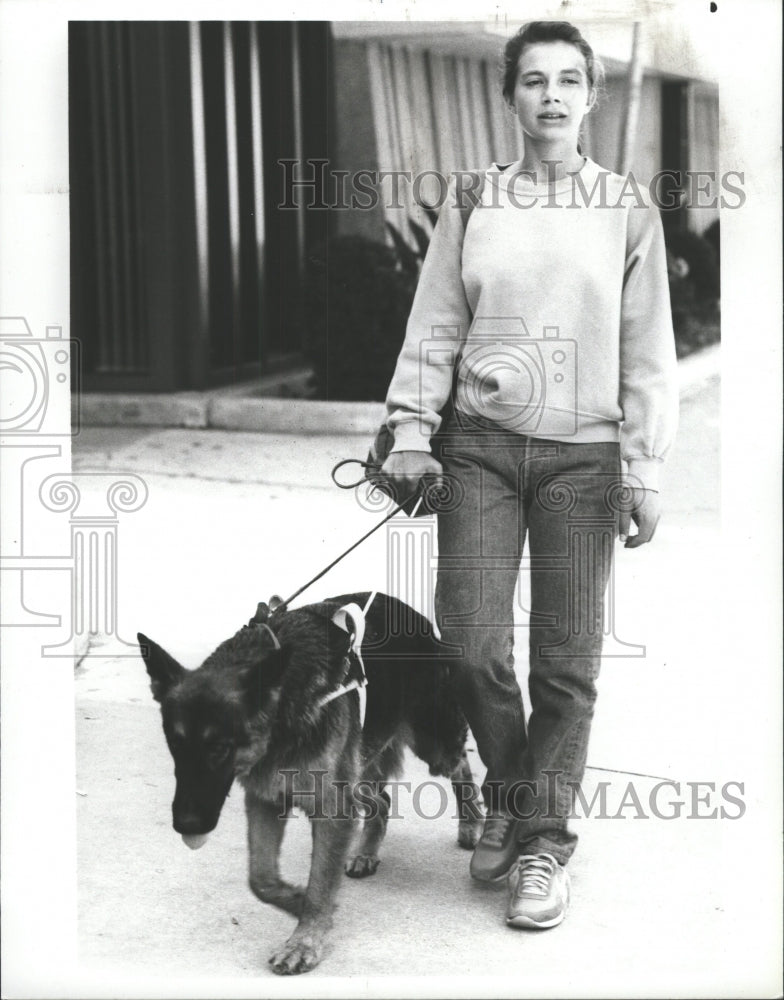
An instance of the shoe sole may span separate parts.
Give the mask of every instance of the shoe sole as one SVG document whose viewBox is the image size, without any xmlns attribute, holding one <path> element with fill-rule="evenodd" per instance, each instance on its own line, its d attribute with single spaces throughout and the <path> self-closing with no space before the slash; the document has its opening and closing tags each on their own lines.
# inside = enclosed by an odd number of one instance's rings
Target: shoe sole
<svg viewBox="0 0 784 1000">
<path fill-rule="evenodd" d="M 563 922 L 565 915 L 565 911 L 557 916 L 545 921 L 537 921 L 525 916 L 520 916 L 507 918 L 506 922 L 508 926 L 527 929 L 548 929 L 556 926 Z"/>
<path fill-rule="evenodd" d="M 524 915 L 520 915 L 506 918 L 507 925 L 511 927 L 527 929 L 548 929 L 556 926 L 563 922 L 570 905 L 570 900 L 571 894 L 568 881 L 567 882 L 567 893 L 564 907 L 560 914 L 547 920 L 537 921 L 530 917 Z"/>
</svg>

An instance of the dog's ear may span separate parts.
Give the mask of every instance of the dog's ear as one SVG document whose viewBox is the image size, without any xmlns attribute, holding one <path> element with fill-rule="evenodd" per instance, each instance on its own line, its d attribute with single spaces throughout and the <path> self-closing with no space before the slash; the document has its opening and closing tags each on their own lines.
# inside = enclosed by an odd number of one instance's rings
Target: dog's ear
<svg viewBox="0 0 784 1000">
<path fill-rule="evenodd" d="M 152 693 L 155 700 L 160 703 L 171 688 L 177 682 L 185 675 L 186 671 L 175 659 L 156 643 L 141 633 L 137 633 L 137 637 L 150 679 Z"/>
</svg>

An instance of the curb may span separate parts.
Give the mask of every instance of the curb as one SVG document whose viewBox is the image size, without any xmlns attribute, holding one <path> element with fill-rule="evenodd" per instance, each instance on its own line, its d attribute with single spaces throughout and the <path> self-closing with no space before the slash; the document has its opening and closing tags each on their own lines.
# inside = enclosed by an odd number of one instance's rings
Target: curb
<svg viewBox="0 0 784 1000">
<path fill-rule="evenodd" d="M 257 396 L 257 386 L 246 388 L 229 387 L 225 390 L 202 392 L 158 393 L 87 393 L 79 397 L 73 412 L 74 426 L 124 426 L 211 429 L 282 434 L 336 435 L 343 434 L 374 435 L 386 413 L 382 402 L 346 402 Z M 680 400 L 689 399 L 708 382 L 719 378 L 721 370 L 720 344 L 715 344 L 677 362 Z"/>
<path fill-rule="evenodd" d="M 236 399 L 215 399 L 209 404 L 207 416 L 209 427 L 224 430 L 235 430 L 287 434 L 359 434 L 374 435 L 385 415 L 385 404 L 378 402 L 332 402 L 320 400 L 282 399 L 270 398 Z"/>
</svg>

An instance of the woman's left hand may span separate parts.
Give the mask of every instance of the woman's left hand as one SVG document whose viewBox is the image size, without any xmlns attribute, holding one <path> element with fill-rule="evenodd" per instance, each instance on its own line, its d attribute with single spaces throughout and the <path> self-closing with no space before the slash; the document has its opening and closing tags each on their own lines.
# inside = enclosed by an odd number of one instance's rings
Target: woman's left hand
<svg viewBox="0 0 784 1000">
<path fill-rule="evenodd" d="M 633 495 L 631 510 L 621 512 L 619 518 L 619 537 L 625 548 L 636 548 L 652 540 L 661 514 L 661 502 L 659 493 L 655 491 L 638 487 L 631 487 Z M 637 534 L 629 537 L 630 524 L 632 519 L 638 528 Z"/>
</svg>

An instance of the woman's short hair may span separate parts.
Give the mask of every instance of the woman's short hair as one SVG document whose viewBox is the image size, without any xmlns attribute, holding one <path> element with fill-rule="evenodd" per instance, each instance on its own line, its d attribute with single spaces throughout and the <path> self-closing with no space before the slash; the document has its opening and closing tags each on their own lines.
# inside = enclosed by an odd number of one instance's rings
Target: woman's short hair
<svg viewBox="0 0 784 1000">
<path fill-rule="evenodd" d="M 595 56 L 593 50 L 577 28 L 567 21 L 533 21 L 525 25 L 507 42 L 504 52 L 503 81 L 503 96 L 511 104 L 516 84 L 520 57 L 527 46 L 544 42 L 564 42 L 574 45 L 584 57 L 589 86 L 598 89 L 601 85 L 604 76 L 604 72 L 600 62 Z"/>
</svg>

